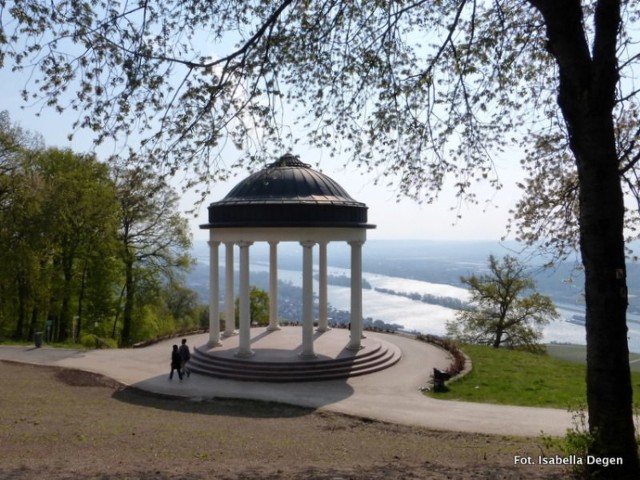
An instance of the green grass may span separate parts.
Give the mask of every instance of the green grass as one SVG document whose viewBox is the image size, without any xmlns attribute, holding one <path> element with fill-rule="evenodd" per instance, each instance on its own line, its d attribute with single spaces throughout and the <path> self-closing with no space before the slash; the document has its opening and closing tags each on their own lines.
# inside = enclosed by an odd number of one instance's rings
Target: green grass
<svg viewBox="0 0 640 480">
<path fill-rule="evenodd" d="M 510 405 L 564 408 L 573 408 L 586 404 L 585 365 L 552 357 L 548 355 L 538 355 L 524 352 L 473 345 L 463 345 L 462 350 L 472 359 L 473 369 L 466 377 L 449 385 L 449 391 L 441 393 L 429 393 L 433 398 Z M 635 399 L 640 398 L 640 372 L 632 372 L 632 379 Z"/>
</svg>

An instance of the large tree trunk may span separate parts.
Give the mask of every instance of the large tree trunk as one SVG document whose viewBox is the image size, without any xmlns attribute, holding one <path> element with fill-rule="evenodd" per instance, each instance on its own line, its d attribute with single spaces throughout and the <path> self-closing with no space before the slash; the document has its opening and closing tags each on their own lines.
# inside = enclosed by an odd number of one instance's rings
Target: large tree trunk
<svg viewBox="0 0 640 480">
<path fill-rule="evenodd" d="M 579 168 L 580 182 L 580 242 L 585 274 L 587 345 L 587 397 L 590 431 L 596 434 L 591 453 L 596 456 L 619 457 L 624 458 L 626 475 L 606 468 L 608 478 L 638 478 L 638 459 L 633 420 L 632 401 L 626 319 L 627 295 L 623 230 L 624 218 L 624 207 L 615 153 L 602 151 L 612 147 L 611 134 L 602 133 L 608 130 L 597 124 L 602 122 L 595 119 L 591 122 L 590 135 L 585 134 L 582 140 L 590 158 L 584 158 Z"/>
<path fill-rule="evenodd" d="M 121 344 L 125 346 L 131 344 L 131 330 L 133 313 L 134 293 L 135 286 L 134 283 L 133 260 L 127 259 L 125 267 L 125 300 L 123 316 L 123 327 L 121 333 Z"/>
<path fill-rule="evenodd" d="M 14 340 L 23 340 L 24 331 L 24 327 L 26 320 L 28 296 L 28 288 L 27 275 L 20 274 L 16 280 L 18 296 L 18 307 L 16 327 L 13 336 Z"/>
<path fill-rule="evenodd" d="M 502 327 L 501 327 L 496 330 L 496 331 L 493 344 L 493 348 L 499 348 L 501 344 L 502 340 L 503 331 Z"/>
<path fill-rule="evenodd" d="M 627 300 L 624 241 L 624 206 L 616 147 L 613 116 L 618 78 L 616 48 L 620 22 L 620 1 L 599 1 L 596 8 L 594 45 L 590 51 L 584 30 L 581 1 L 573 0 L 560 3 L 549 0 L 529 0 L 542 12 L 547 29 L 549 51 L 555 58 L 559 68 L 559 92 L 558 101 L 568 129 L 571 149 L 575 156 L 580 188 L 580 248 L 585 271 L 587 350 L 587 397 L 590 431 L 595 440 L 589 453 L 597 457 L 614 457 L 622 459 L 623 464 L 604 468 L 594 465 L 590 468 L 598 473 L 598 478 L 625 479 L 640 479 L 640 469 L 633 422 L 632 393 L 628 352 L 626 316 Z"/>
<path fill-rule="evenodd" d="M 34 338 L 36 331 L 37 324 L 39 315 L 39 312 L 37 304 L 33 307 L 31 315 L 31 319 L 27 335 L 27 338 L 30 339 Z"/>
<path fill-rule="evenodd" d="M 78 296 L 77 319 L 77 326 L 76 333 L 78 342 L 82 334 L 83 320 L 83 311 L 85 292 L 86 287 L 87 273 L 88 269 L 86 261 L 85 262 L 82 272 L 80 290 Z"/>
<path fill-rule="evenodd" d="M 73 259 L 65 255 L 62 260 L 63 272 L 62 305 L 60 313 L 60 322 L 59 341 L 66 341 L 70 335 L 73 336 L 73 325 L 71 309 L 71 299 L 73 275 Z"/>
</svg>

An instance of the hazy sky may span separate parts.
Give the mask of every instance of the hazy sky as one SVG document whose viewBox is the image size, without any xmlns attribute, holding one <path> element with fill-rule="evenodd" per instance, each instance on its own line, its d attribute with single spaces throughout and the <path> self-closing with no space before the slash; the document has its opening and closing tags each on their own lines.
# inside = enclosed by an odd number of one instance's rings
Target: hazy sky
<svg viewBox="0 0 640 480">
<path fill-rule="evenodd" d="M 513 207 L 521 193 L 514 184 L 519 175 L 519 160 L 516 154 L 497 159 L 496 167 L 505 188 L 495 193 L 489 188 L 478 187 L 480 205 L 459 205 L 450 190 L 443 191 L 436 203 L 422 206 L 408 198 L 396 203 L 396 192 L 383 185 L 374 185 L 375 177 L 353 167 L 344 168 L 339 160 L 333 159 L 319 151 L 298 146 L 292 153 L 300 156 L 301 160 L 314 165 L 318 162 L 322 171 L 337 181 L 354 199 L 366 203 L 369 208 L 369 222 L 378 226 L 367 234 L 369 239 L 492 240 L 498 240 L 505 234 L 509 208 Z M 75 135 L 70 143 L 67 138 L 76 117 L 72 114 L 58 114 L 50 109 L 41 110 L 39 106 L 25 107 L 18 93 L 24 86 L 24 78 L 0 69 L 0 110 L 8 110 L 13 122 L 18 122 L 22 127 L 42 134 L 48 147 L 70 148 L 79 153 L 93 152 L 90 132 Z M 209 185 L 210 201 L 221 200 L 241 178 L 237 178 L 228 183 Z M 198 225 L 207 221 L 206 205 L 202 205 L 198 218 L 190 218 L 194 239 L 207 239 L 207 233 L 199 230 Z M 193 207 L 195 197 L 184 195 L 181 206 L 186 210 Z M 99 158 L 105 158 L 112 152 L 103 147 L 96 152 Z M 230 152 L 229 156 L 238 155 L 238 152 Z M 234 158 L 228 158 L 227 162 L 232 162 Z M 459 212 L 461 219 L 456 219 Z"/>
</svg>

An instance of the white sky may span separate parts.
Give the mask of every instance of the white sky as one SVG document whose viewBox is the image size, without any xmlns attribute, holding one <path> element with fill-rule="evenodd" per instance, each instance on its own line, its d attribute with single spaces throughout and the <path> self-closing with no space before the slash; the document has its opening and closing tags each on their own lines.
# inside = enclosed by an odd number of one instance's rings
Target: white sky
<svg viewBox="0 0 640 480">
<path fill-rule="evenodd" d="M 374 185 L 374 177 L 355 167 L 343 168 L 340 159 L 331 159 L 320 152 L 300 147 L 290 152 L 300 156 L 301 160 L 314 165 L 319 161 L 322 172 L 333 178 L 356 200 L 366 203 L 369 208 L 369 222 L 377 225 L 377 229 L 369 231 L 368 238 L 373 239 L 483 240 L 498 240 L 505 234 L 509 209 L 513 207 L 520 196 L 520 190 L 514 185 L 519 176 L 519 159 L 516 155 L 497 159 L 496 169 L 505 187 L 496 193 L 488 187 L 476 186 L 481 205 L 461 205 L 460 210 L 452 191 L 444 190 L 435 204 L 421 205 L 407 198 L 396 203 L 396 192 L 383 185 Z M 8 110 L 13 122 L 19 123 L 23 128 L 41 133 L 48 147 L 70 148 L 79 153 L 93 152 L 92 132 L 76 134 L 71 142 L 66 138 L 72 131 L 72 123 L 77 117 L 73 113 L 61 115 L 50 109 L 41 110 L 39 106 L 24 106 L 19 94 L 24 85 L 24 77 L 12 73 L 6 68 L 0 71 L 0 110 Z M 222 199 L 241 178 L 237 178 L 232 181 L 209 186 L 209 198 L 211 202 Z M 206 205 L 202 205 L 198 218 L 189 217 L 194 239 L 202 240 L 207 238 L 207 232 L 199 230 L 198 225 L 207 222 Z M 185 211 L 193 208 L 196 196 L 184 195 L 182 199 L 182 207 Z M 101 160 L 113 153 L 108 147 L 102 147 L 95 152 Z M 457 220 L 458 213 L 463 216 Z M 234 160 L 228 157 L 228 163 Z"/>
</svg>

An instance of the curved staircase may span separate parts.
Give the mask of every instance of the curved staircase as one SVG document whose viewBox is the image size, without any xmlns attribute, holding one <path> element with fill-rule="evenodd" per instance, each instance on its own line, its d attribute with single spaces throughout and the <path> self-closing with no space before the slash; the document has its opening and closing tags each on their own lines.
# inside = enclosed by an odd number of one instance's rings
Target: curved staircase
<svg viewBox="0 0 640 480">
<path fill-rule="evenodd" d="M 222 350 L 210 349 L 206 346 L 194 349 L 189 364 L 191 371 L 200 374 L 226 379 L 249 381 L 276 382 L 303 382 L 341 379 L 373 373 L 387 368 L 398 362 L 402 355 L 398 347 L 385 341 L 377 339 L 369 339 L 363 342 L 364 349 L 354 352 L 332 345 L 337 353 L 330 355 L 316 349 L 317 358 L 309 359 L 301 358 L 297 348 L 287 349 L 285 344 L 280 348 L 253 348 L 254 356 L 247 358 L 236 358 L 230 349 Z"/>
</svg>

